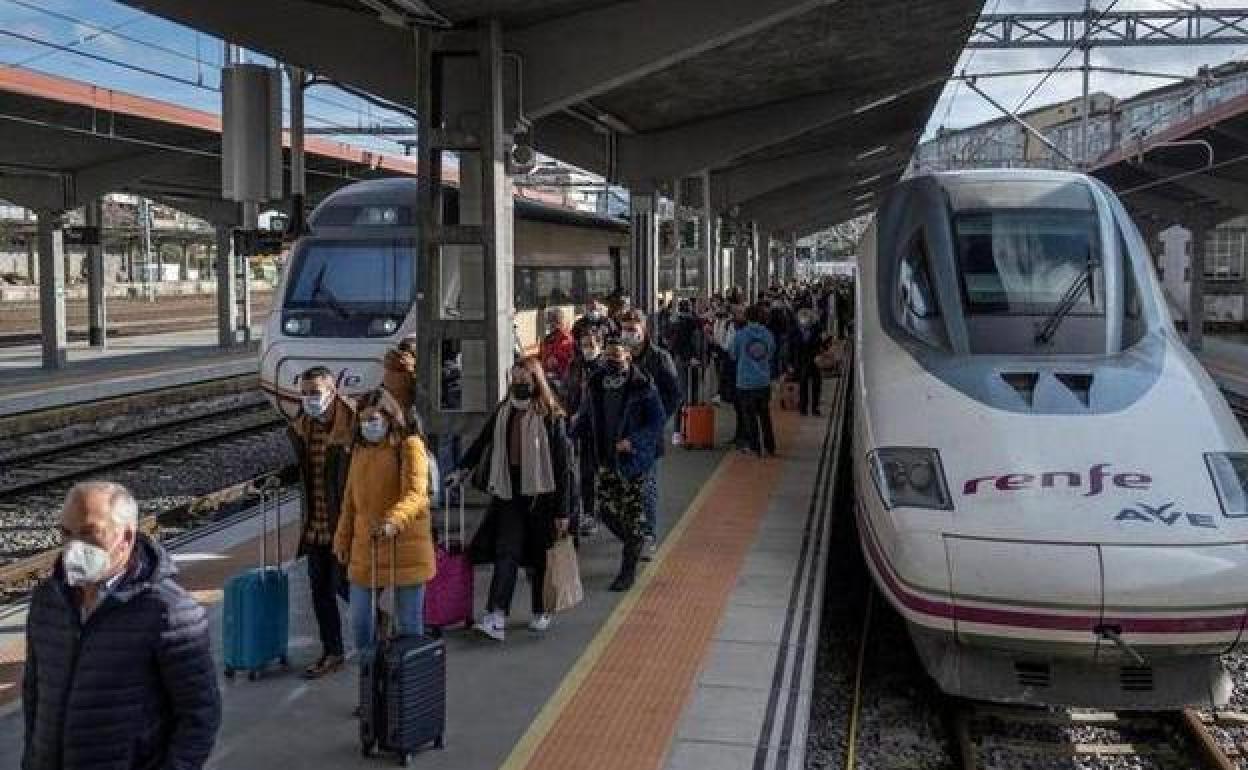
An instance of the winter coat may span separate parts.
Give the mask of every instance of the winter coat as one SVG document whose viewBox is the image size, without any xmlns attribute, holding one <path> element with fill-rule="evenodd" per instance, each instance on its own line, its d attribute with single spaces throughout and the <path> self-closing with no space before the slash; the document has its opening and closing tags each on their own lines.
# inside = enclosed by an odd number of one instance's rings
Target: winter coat
<svg viewBox="0 0 1248 770">
<path fill-rule="evenodd" d="M 666 339 L 670 353 L 677 359 L 684 361 L 699 360 L 703 357 L 705 350 L 705 334 L 701 322 L 697 317 L 690 315 L 677 316 L 669 326 Z"/>
<path fill-rule="evenodd" d="M 26 629 L 27 658 L 23 681 L 23 708 L 25 715 L 25 741 L 21 767 L 25 770 L 197 770 L 207 761 L 220 724 L 221 705 L 206 613 L 173 579 L 177 569 L 165 550 L 144 534 L 139 534 L 126 572 L 83 624 L 59 560 L 52 576 L 38 585 L 32 597 Z"/>
<path fill-rule="evenodd" d="M 663 427 L 666 419 L 659 393 L 646 374 L 635 365 L 630 368 L 628 381 L 624 385 L 624 400 L 620 419 L 615 432 L 607 431 L 603 379 L 613 375 L 605 367 L 594 374 L 590 381 L 588 392 L 573 422 L 573 436 L 591 448 L 595 467 L 611 469 L 632 480 L 639 479 L 651 470 L 657 461 L 663 441 Z M 616 451 L 615 444 L 622 439 L 628 439 L 632 447 L 632 452 L 623 453 Z"/>
<path fill-rule="evenodd" d="M 566 418 L 559 416 L 545 419 L 552 471 L 556 484 L 554 492 L 533 497 L 515 496 L 515 500 L 504 500 L 492 496 L 483 520 L 472 538 L 467 552 L 475 565 L 495 562 L 496 544 L 500 530 L 501 516 L 506 515 L 508 507 L 516 504 L 529 505 L 526 515 L 533 518 L 533 525 L 525 528 L 526 534 L 519 566 L 533 568 L 544 561 L 546 550 L 554 544 L 554 519 L 570 516 L 572 487 L 571 480 L 572 469 L 569 463 L 569 441 Z M 476 439 L 461 458 L 458 469 L 471 471 L 484 463 L 484 477 L 489 478 L 489 466 L 493 453 L 494 426 L 499 415 L 500 404 L 483 426 Z"/>
<path fill-rule="evenodd" d="M 330 533 L 334 532 L 338 524 L 346 482 L 356 421 L 354 403 L 337 395 L 334 418 L 330 426 L 324 470 L 326 478 L 326 499 Z M 287 432 L 299 468 L 303 501 L 312 500 L 312 471 L 306 440 L 313 418 L 301 413 L 292 422 Z M 306 514 L 302 520 L 298 543 L 298 557 L 305 555 L 305 532 L 308 521 Z"/>
<path fill-rule="evenodd" d="M 603 366 L 603 356 L 591 362 L 584 359 L 578 351 L 570 368 L 567 389 L 564 406 L 568 413 L 575 415 L 579 410 L 587 389 L 589 380 Z"/>
<path fill-rule="evenodd" d="M 776 356 L 776 346 L 772 333 L 760 324 L 750 322 L 734 336 L 732 354 L 736 364 L 736 386 L 738 390 L 751 390 L 769 387 L 772 378 L 774 361 Z"/>
<path fill-rule="evenodd" d="M 539 359 L 548 377 L 554 380 L 561 390 L 566 383 L 569 369 L 572 363 L 576 347 L 575 341 L 569 332 L 562 330 L 557 330 L 545 336 L 542 340 L 540 346 Z"/>
<path fill-rule="evenodd" d="M 414 398 L 413 385 L 416 362 L 415 357 L 410 353 L 399 350 L 391 350 L 386 353 L 383 359 L 383 366 L 382 385 L 389 394 L 394 397 L 404 416 L 408 414 Z"/>
<path fill-rule="evenodd" d="M 685 397 L 681 387 L 678 373 L 671 355 L 664 349 L 651 341 L 640 354 L 634 358 L 634 365 L 642 370 L 657 389 L 664 413 L 663 426 L 681 412 Z M 665 443 L 661 432 L 657 448 L 657 458 L 665 455 Z"/>
<path fill-rule="evenodd" d="M 374 446 L 358 441 L 352 454 L 342 513 L 334 538 L 334 552 L 340 556 L 349 555 L 345 562 L 350 582 L 357 585 L 371 585 L 372 533 L 385 522 L 394 523 L 398 530 L 395 581 L 400 587 L 425 583 L 434 577 L 436 570 L 430 512 L 429 468 L 424 443 L 417 436 L 409 436 L 396 446 L 387 440 Z M 388 542 L 378 543 L 377 566 L 377 586 L 391 586 L 391 548 Z"/>
<path fill-rule="evenodd" d="M 822 339 L 819 328 L 814 325 L 809 326 L 804 331 L 799 323 L 790 333 L 785 348 L 785 365 L 799 375 L 815 370 L 815 357 L 822 351 Z"/>
</svg>

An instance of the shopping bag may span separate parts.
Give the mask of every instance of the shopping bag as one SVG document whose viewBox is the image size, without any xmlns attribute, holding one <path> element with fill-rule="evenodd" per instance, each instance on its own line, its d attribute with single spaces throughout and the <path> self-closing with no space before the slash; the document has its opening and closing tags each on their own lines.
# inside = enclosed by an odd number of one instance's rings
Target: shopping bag
<svg viewBox="0 0 1248 770">
<path fill-rule="evenodd" d="M 572 539 L 566 536 L 558 539 L 546 552 L 546 567 L 544 587 L 544 607 L 547 612 L 561 612 L 573 608 L 583 600 L 583 592 L 576 552 Z"/>
</svg>

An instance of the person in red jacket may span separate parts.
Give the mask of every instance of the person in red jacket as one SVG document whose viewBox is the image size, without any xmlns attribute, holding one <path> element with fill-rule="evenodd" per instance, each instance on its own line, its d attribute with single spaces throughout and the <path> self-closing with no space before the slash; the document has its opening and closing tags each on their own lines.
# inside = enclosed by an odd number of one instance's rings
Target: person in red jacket
<svg viewBox="0 0 1248 770">
<path fill-rule="evenodd" d="M 569 330 L 567 320 L 561 308 L 553 307 L 546 311 L 546 334 L 541 341 L 539 359 L 550 383 L 561 399 L 566 397 L 565 391 L 571 366 L 576 350 L 576 342 Z"/>
</svg>

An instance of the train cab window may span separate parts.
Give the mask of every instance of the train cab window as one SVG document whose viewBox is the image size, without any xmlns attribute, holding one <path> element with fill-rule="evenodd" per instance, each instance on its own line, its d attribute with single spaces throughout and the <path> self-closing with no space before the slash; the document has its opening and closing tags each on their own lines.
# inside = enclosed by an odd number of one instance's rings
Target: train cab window
<svg viewBox="0 0 1248 770">
<path fill-rule="evenodd" d="M 1126 240 L 1119 231 L 1119 249 L 1122 259 L 1122 266 L 1124 278 L 1124 317 L 1122 331 L 1122 349 L 1129 348 L 1141 339 L 1147 331 L 1147 327 L 1133 264 Z"/>
<path fill-rule="evenodd" d="M 945 348 L 947 342 L 938 302 L 931 278 L 927 249 L 920 234 L 914 237 L 899 263 L 896 302 L 896 317 L 899 324 L 914 336 L 931 346 Z"/>
<path fill-rule="evenodd" d="M 1103 351 L 1105 320 L 1105 293 L 1096 216 L 1092 211 L 1073 209 L 999 209 L 964 211 L 955 216 L 955 236 L 959 271 L 971 350 L 975 353 L 1011 354 L 1030 353 L 1094 353 Z"/>
<path fill-rule="evenodd" d="M 413 302 L 415 290 L 415 242 L 406 239 L 348 240 L 307 240 L 293 257 L 283 311 L 286 316 L 306 322 L 306 334 L 317 336 L 387 336 L 397 330 L 394 324 L 401 325 Z"/>
</svg>

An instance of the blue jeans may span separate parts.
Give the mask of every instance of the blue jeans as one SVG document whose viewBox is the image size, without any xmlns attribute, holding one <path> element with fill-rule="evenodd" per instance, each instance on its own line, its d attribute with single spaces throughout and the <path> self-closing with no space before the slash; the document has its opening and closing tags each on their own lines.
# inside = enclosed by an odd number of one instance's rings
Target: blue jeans
<svg viewBox="0 0 1248 770">
<path fill-rule="evenodd" d="M 375 644 L 374 632 L 373 607 L 370 597 L 370 589 L 363 585 L 352 583 L 350 587 L 350 615 L 354 639 L 357 651 L 361 652 Z M 397 588 L 397 616 L 394 620 L 397 625 L 397 633 L 404 635 L 420 635 L 424 634 L 423 609 L 425 584 L 406 585 Z"/>
<path fill-rule="evenodd" d="M 642 497 L 644 508 L 644 530 L 646 535 L 657 538 L 657 518 L 659 503 L 659 492 L 657 470 L 657 464 L 643 477 L 642 490 Z"/>
</svg>

